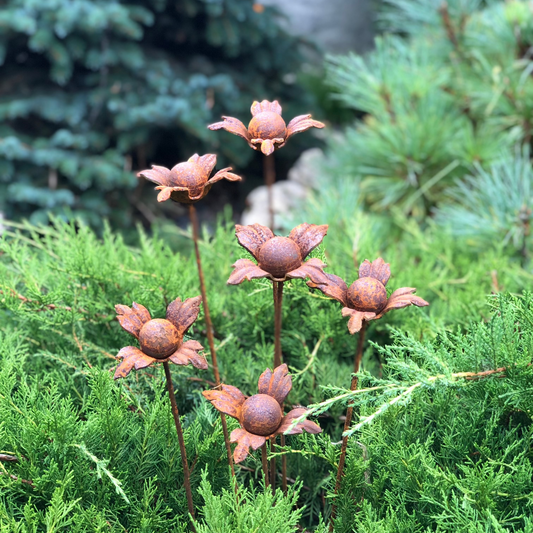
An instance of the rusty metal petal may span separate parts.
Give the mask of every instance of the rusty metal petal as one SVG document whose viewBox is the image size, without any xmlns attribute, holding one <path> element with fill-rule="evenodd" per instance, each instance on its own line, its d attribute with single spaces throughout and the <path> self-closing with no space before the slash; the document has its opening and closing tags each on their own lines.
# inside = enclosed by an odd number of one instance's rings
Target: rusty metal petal
<svg viewBox="0 0 533 533">
<path fill-rule="evenodd" d="M 183 343 L 176 352 L 171 355 L 169 359 L 176 365 L 186 365 L 191 364 L 196 368 L 204 370 L 208 368 L 207 360 L 197 352 L 204 349 L 200 343 L 194 340 L 190 340 Z"/>
<path fill-rule="evenodd" d="M 217 158 L 215 154 L 206 154 L 200 157 L 196 153 L 188 161 L 190 162 L 194 162 L 200 166 L 204 171 L 206 176 L 210 175 L 216 164 Z M 192 161 L 192 158 L 196 156 L 196 160 Z"/>
<path fill-rule="evenodd" d="M 292 379 L 288 372 L 288 368 L 286 364 L 282 364 L 275 369 L 273 373 L 268 367 L 261 375 L 258 381 L 258 389 L 259 393 L 268 395 L 275 399 L 281 406 L 292 388 Z"/>
<path fill-rule="evenodd" d="M 320 244 L 327 233 L 328 225 L 319 225 L 304 223 L 294 228 L 289 235 L 289 238 L 296 242 L 300 249 L 302 255 L 302 259 L 305 259 L 310 252 Z"/>
<path fill-rule="evenodd" d="M 166 313 L 166 317 L 177 329 L 180 335 L 182 336 L 194 322 L 197 318 L 200 310 L 201 296 L 196 296 L 198 297 L 189 298 L 182 302 L 180 298 L 177 298 L 168 305 Z"/>
<path fill-rule="evenodd" d="M 347 299 L 347 285 L 341 277 L 332 274 L 326 273 L 325 274 L 329 281 L 325 284 L 317 284 L 310 281 L 307 282 L 307 285 L 312 288 L 317 288 L 327 296 L 333 298 L 341 303 L 346 307 L 348 306 Z"/>
<path fill-rule="evenodd" d="M 221 384 L 221 390 L 215 390 L 203 391 L 202 393 L 205 398 L 212 403 L 217 410 L 239 420 L 241 415 L 242 406 L 245 401 L 245 397 L 237 387 Z"/>
<path fill-rule="evenodd" d="M 246 127 L 242 122 L 235 118 L 231 117 L 223 116 L 223 121 L 212 124 L 208 126 L 209 129 L 214 131 L 217 130 L 224 129 L 229 132 L 239 136 L 243 138 L 249 142 L 251 138 Z"/>
<path fill-rule="evenodd" d="M 314 127 L 320 129 L 325 127 L 324 123 L 311 119 L 311 114 L 307 114 L 298 116 L 292 119 L 287 126 L 287 138 L 298 133 L 300 133 Z"/>
<path fill-rule="evenodd" d="M 270 102 L 266 100 L 261 101 L 263 102 L 254 101 L 251 107 L 251 113 L 253 117 L 260 113 L 265 112 L 272 112 L 276 113 L 281 116 L 282 110 L 281 106 L 277 100 Z"/>
<path fill-rule="evenodd" d="M 248 226 L 237 225 L 235 226 L 237 239 L 240 245 L 244 247 L 247 250 L 257 259 L 257 254 L 261 246 L 267 241 L 275 237 L 274 233 L 269 228 L 256 223 Z"/>
<path fill-rule="evenodd" d="M 391 275 L 390 264 L 384 262 L 383 258 L 378 258 L 371 263 L 367 259 L 360 265 L 359 272 L 359 277 L 371 277 L 380 281 L 384 285 L 386 285 Z"/>
<path fill-rule="evenodd" d="M 143 177 L 159 185 L 169 185 L 171 182 L 170 178 L 171 172 L 168 168 L 160 166 L 152 165 L 152 168 L 140 171 L 137 175 L 139 177 Z"/>
<path fill-rule="evenodd" d="M 149 311 L 143 306 L 134 302 L 133 301 L 132 308 L 125 305 L 115 305 L 115 309 L 117 313 L 117 318 L 122 328 L 129 333 L 138 338 L 140 331 L 144 324 L 150 320 L 151 318 Z"/>
<path fill-rule="evenodd" d="M 266 139 L 268 140 L 263 140 L 261 143 L 261 148 L 260 148 L 262 153 L 267 156 L 271 155 L 275 150 L 275 145 L 273 141 L 274 140 Z"/>
<path fill-rule="evenodd" d="M 414 288 L 410 288 L 407 287 L 398 289 L 391 294 L 384 309 L 375 317 L 380 318 L 386 313 L 393 309 L 398 309 L 406 307 L 410 305 L 414 305 L 418 307 L 428 306 L 430 304 L 421 298 L 412 294 L 417 290 Z"/>
<path fill-rule="evenodd" d="M 322 285 L 327 283 L 328 279 L 323 269 L 326 265 L 317 258 L 312 258 L 305 262 L 298 268 L 287 273 L 286 277 L 292 279 L 294 278 L 299 279 L 306 279 L 308 276 L 313 283 Z"/>
<path fill-rule="evenodd" d="M 128 346 L 121 349 L 116 358 L 122 358 L 123 360 L 117 367 L 114 374 L 114 379 L 125 378 L 134 367 L 137 370 L 147 367 L 155 361 L 155 359 L 145 354 L 138 348 L 132 346 Z"/>
<path fill-rule="evenodd" d="M 304 408 L 295 408 L 286 415 L 283 418 L 280 426 L 276 432 L 276 434 L 285 434 L 287 435 L 300 434 L 304 431 L 314 434 L 317 434 L 323 432 L 319 425 L 306 419 L 296 425 L 292 430 L 288 431 L 293 421 L 303 415 L 308 410 Z"/>
<path fill-rule="evenodd" d="M 233 168 L 227 167 L 217 172 L 213 177 L 208 180 L 208 184 L 212 185 L 214 183 L 223 179 L 226 179 L 230 181 L 240 181 L 243 179 L 236 174 L 229 172 Z"/>
<path fill-rule="evenodd" d="M 234 462 L 237 464 L 243 461 L 249 454 L 249 448 L 256 450 L 262 446 L 266 442 L 266 438 L 262 436 L 251 434 L 242 428 L 238 428 L 233 430 L 230 436 L 230 442 L 234 443 L 237 442 L 237 446 L 234 451 Z"/>
<path fill-rule="evenodd" d="M 375 313 L 371 312 L 362 312 L 346 307 L 342 308 L 342 316 L 345 317 L 349 316 L 348 327 L 350 334 L 354 334 L 360 331 L 364 320 L 368 321 L 377 318 Z"/>
<path fill-rule="evenodd" d="M 234 270 L 231 274 L 227 282 L 230 285 L 236 285 L 242 283 L 245 279 L 250 281 L 254 279 L 266 277 L 272 277 L 269 273 L 263 270 L 250 260 L 248 259 L 239 259 L 233 266 Z"/>
</svg>

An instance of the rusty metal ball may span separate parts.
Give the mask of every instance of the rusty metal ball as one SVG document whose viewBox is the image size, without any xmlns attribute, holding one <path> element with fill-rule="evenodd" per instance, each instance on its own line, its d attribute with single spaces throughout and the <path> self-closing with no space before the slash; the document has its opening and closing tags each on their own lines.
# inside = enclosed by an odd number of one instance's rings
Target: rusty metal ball
<svg viewBox="0 0 533 533">
<path fill-rule="evenodd" d="M 279 403 L 271 396 L 264 394 L 257 394 L 247 399 L 244 403 L 242 409 L 242 424 L 247 431 L 256 435 L 266 436 L 270 435 L 276 431 L 280 425 L 282 417 L 282 412 Z"/>
<path fill-rule="evenodd" d="M 283 119 L 279 114 L 271 111 L 266 111 L 258 114 L 253 117 L 250 122 L 248 128 L 249 133 L 252 139 L 262 139 L 262 140 L 278 138 L 285 138 L 287 133 L 285 121 Z"/>
<path fill-rule="evenodd" d="M 258 262 L 258 266 L 276 278 L 284 278 L 287 273 L 301 266 L 302 261 L 300 249 L 293 240 L 286 237 L 274 237 L 265 242 L 261 247 L 257 256 Z"/>
<path fill-rule="evenodd" d="M 379 312 L 387 304 L 387 293 L 384 285 L 378 280 L 372 277 L 365 277 L 357 279 L 349 288 L 347 294 L 348 302 L 353 309 L 363 312 Z"/>
<path fill-rule="evenodd" d="M 139 335 L 139 340 L 142 351 L 149 356 L 160 359 L 166 358 L 176 351 L 182 340 L 176 327 L 170 322 L 164 319 L 153 319 L 144 324 Z"/>
<path fill-rule="evenodd" d="M 172 186 L 187 187 L 190 189 L 196 189 L 203 186 L 207 182 L 207 177 L 204 169 L 198 164 L 191 162 L 184 162 L 175 166 L 172 170 Z"/>
</svg>

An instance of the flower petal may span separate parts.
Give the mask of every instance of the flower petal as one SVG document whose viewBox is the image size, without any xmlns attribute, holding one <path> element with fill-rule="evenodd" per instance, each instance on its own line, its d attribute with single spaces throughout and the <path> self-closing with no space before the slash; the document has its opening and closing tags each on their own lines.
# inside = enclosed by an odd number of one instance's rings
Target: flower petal
<svg viewBox="0 0 533 533">
<path fill-rule="evenodd" d="M 362 312 L 346 307 L 342 308 L 342 316 L 344 317 L 349 316 L 348 327 L 350 334 L 354 334 L 360 331 L 361 327 L 362 329 L 363 320 L 369 321 L 378 318 L 375 313 L 371 312 Z"/>
<path fill-rule="evenodd" d="M 215 130 L 224 129 L 229 132 L 239 136 L 243 138 L 249 142 L 251 138 L 247 129 L 242 122 L 235 118 L 223 116 L 223 121 L 212 124 L 208 126 L 209 129 L 214 131 Z"/>
<path fill-rule="evenodd" d="M 268 367 L 261 375 L 258 381 L 258 390 L 260 394 L 266 394 L 273 397 L 281 406 L 292 388 L 292 379 L 288 372 L 288 368 L 286 364 L 282 364 L 275 369 L 273 373 Z"/>
<path fill-rule="evenodd" d="M 245 401 L 245 397 L 237 387 L 221 384 L 221 390 L 213 390 L 203 391 L 202 393 L 205 398 L 212 403 L 217 410 L 234 418 L 238 419 L 240 418 L 242 406 Z"/>
<path fill-rule="evenodd" d="M 237 464 L 243 461 L 249 454 L 249 448 L 256 450 L 266 443 L 266 438 L 262 436 L 251 434 L 242 428 L 238 428 L 233 430 L 230 436 L 230 442 L 234 443 L 237 442 L 238 444 L 234 451 L 234 462 Z"/>
<path fill-rule="evenodd" d="M 165 187 L 160 190 L 160 191 L 157 197 L 157 201 L 159 202 L 163 202 L 169 199 L 173 190 L 173 188 L 169 187 Z"/>
<path fill-rule="evenodd" d="M 386 285 L 390 277 L 391 273 L 390 268 L 390 264 L 384 262 L 383 258 L 378 258 L 371 263 L 367 259 L 360 265 L 359 272 L 359 277 L 371 277 L 380 281 L 384 285 Z"/>
<path fill-rule="evenodd" d="M 268 112 L 268 111 L 276 113 L 280 115 L 282 114 L 282 109 L 277 99 L 272 102 L 265 100 L 261 101 L 263 102 L 254 101 L 251 107 L 251 111 L 252 117 L 262 112 Z"/>
<path fill-rule="evenodd" d="M 227 282 L 230 285 L 236 285 L 242 283 L 245 279 L 250 280 L 265 277 L 270 277 L 270 274 L 259 267 L 249 259 L 239 259 L 233 266 L 234 270 L 231 274 Z"/>
<path fill-rule="evenodd" d="M 299 268 L 287 273 L 286 277 L 291 278 L 304 279 L 309 277 L 313 283 L 322 285 L 328 282 L 327 274 L 322 270 L 326 265 L 317 258 L 311 258 L 302 264 Z"/>
<path fill-rule="evenodd" d="M 204 169 L 206 176 L 209 176 L 212 171 L 215 167 L 217 159 L 216 154 L 207 154 L 200 157 L 194 162 Z M 192 158 L 188 160 L 191 161 Z"/>
<path fill-rule="evenodd" d="M 267 241 L 274 238 L 274 233 L 269 228 L 256 223 L 246 226 L 236 225 L 236 236 L 239 243 L 242 246 L 247 250 L 257 259 L 257 254 L 261 246 Z"/>
<path fill-rule="evenodd" d="M 193 298 L 189 298 L 182 302 L 180 298 L 177 298 L 168 305 L 166 313 L 166 317 L 178 330 L 181 337 L 197 318 L 200 310 L 201 296 L 198 296 Z"/>
<path fill-rule="evenodd" d="M 160 166 L 152 165 L 152 168 L 138 172 L 137 176 L 146 178 L 146 179 L 159 185 L 166 185 L 170 184 L 170 174 L 171 172 L 168 168 Z"/>
<path fill-rule="evenodd" d="M 232 168 L 230 166 L 219 171 L 210 179 L 208 181 L 209 184 L 212 184 L 222 179 L 226 179 L 230 181 L 241 181 L 242 179 L 241 177 L 233 173 L 229 172 Z"/>
<path fill-rule="evenodd" d="M 207 360 L 197 352 L 204 349 L 200 343 L 194 340 L 190 340 L 183 343 L 178 350 L 171 355 L 169 359 L 176 365 L 186 365 L 191 364 L 196 368 L 204 370 L 208 368 Z"/>
<path fill-rule="evenodd" d="M 275 146 L 273 141 L 269 139 L 261 141 L 261 151 L 264 155 L 268 156 L 272 154 L 275 150 Z"/>
<path fill-rule="evenodd" d="M 346 307 L 347 305 L 347 284 L 338 276 L 329 273 L 325 273 L 326 277 L 328 278 L 328 282 L 325 284 L 317 284 L 310 281 L 307 282 L 307 285 L 312 288 L 317 288 L 327 296 L 335 299 L 341 303 Z"/>
<path fill-rule="evenodd" d="M 328 225 L 319 225 L 304 223 L 294 228 L 289 235 L 289 238 L 293 240 L 299 247 L 302 255 L 302 259 L 305 259 L 310 252 L 320 244 L 327 233 Z"/>
<path fill-rule="evenodd" d="M 410 288 L 407 287 L 398 289 L 392 293 L 388 300 L 386 305 L 380 313 L 375 318 L 380 318 L 386 313 L 393 309 L 398 309 L 406 307 L 410 305 L 414 305 L 418 307 L 428 306 L 430 304 L 421 298 L 412 294 L 417 290 L 414 288 Z"/>
<path fill-rule="evenodd" d="M 325 125 L 318 121 L 311 119 L 311 114 L 297 116 L 292 119 L 287 126 L 287 138 L 298 133 L 303 132 L 311 128 L 316 128 L 320 129 L 325 127 Z"/>
<path fill-rule="evenodd" d="M 280 427 L 277 429 L 276 434 L 285 434 L 287 435 L 300 434 L 304 431 L 315 434 L 323 432 L 319 425 L 306 419 L 299 423 L 292 429 L 288 431 L 293 421 L 303 415 L 308 410 L 304 408 L 295 408 L 282 418 Z"/>
<path fill-rule="evenodd" d="M 125 378 L 134 367 L 137 370 L 147 367 L 155 361 L 155 359 L 145 354 L 138 348 L 131 346 L 126 347 L 121 349 L 116 358 L 122 358 L 123 360 L 117 367 L 114 374 L 114 379 Z"/>
<path fill-rule="evenodd" d="M 122 328 L 129 333 L 138 338 L 141 329 L 145 323 L 152 319 L 151 318 L 149 311 L 143 306 L 134 302 L 133 301 L 132 308 L 125 305 L 115 305 L 115 309 L 117 313 L 117 318 Z"/>
</svg>

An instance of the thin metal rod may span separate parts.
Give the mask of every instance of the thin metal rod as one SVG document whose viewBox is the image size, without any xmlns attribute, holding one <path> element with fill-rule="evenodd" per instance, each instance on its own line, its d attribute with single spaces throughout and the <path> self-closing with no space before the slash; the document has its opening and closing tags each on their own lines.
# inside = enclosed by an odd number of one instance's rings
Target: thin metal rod
<svg viewBox="0 0 533 533">
<path fill-rule="evenodd" d="M 279 282 L 273 281 L 274 318 L 274 368 L 276 368 L 282 364 L 281 338 L 283 289 L 284 282 Z M 285 493 L 287 488 L 286 471 L 287 473 L 286 456 L 284 453 L 282 456 L 282 487 Z M 271 458 L 271 480 L 274 491 L 276 466 L 276 458 Z M 282 434 L 281 439 L 282 446 L 285 446 L 285 438 Z"/>
<path fill-rule="evenodd" d="M 283 282 L 279 282 L 273 281 L 274 312 L 274 368 L 276 368 L 282 364 L 281 340 L 282 318 Z"/>
<path fill-rule="evenodd" d="M 275 458 L 271 458 L 270 463 L 270 480 L 273 494 L 274 492 L 275 494 L 276 480 L 276 465 Z M 276 437 L 275 436 L 270 439 L 270 452 L 271 454 L 275 453 L 275 441 Z"/>
<path fill-rule="evenodd" d="M 266 440 L 265 442 L 261 448 L 262 460 L 262 464 L 265 481 L 265 487 L 266 489 L 269 485 L 269 479 L 268 464 L 267 457 Z"/>
<path fill-rule="evenodd" d="M 179 444 L 183 468 L 184 478 L 184 483 L 186 494 L 189 513 L 194 519 L 195 513 L 190 482 L 190 476 L 182 428 L 179 417 L 179 413 L 175 397 L 175 394 L 168 362 L 163 362 L 168 392 L 171 404 L 171 408 L 178 437 Z M 191 521 L 191 527 L 194 532 L 195 530 L 194 525 Z"/>
<path fill-rule="evenodd" d="M 199 227 L 195 204 L 189 204 L 189 214 L 192 227 L 193 239 L 196 257 L 200 287 L 204 310 L 206 325 L 208 342 L 210 350 L 215 380 L 217 387 L 221 384 L 216 352 L 214 344 L 214 337 L 213 330 L 208 303 L 202 266 L 198 243 L 199 239 Z M 225 414 L 220 413 L 228 461 L 233 478 L 235 474 L 230 442 L 228 432 Z"/>
<path fill-rule="evenodd" d="M 287 493 L 287 458 L 285 452 L 282 456 L 282 489 L 284 494 L 286 495 Z M 281 435 L 281 445 L 284 449 L 285 445 L 285 435 Z"/>
<path fill-rule="evenodd" d="M 364 320 L 358 337 L 357 348 L 354 359 L 354 375 L 352 378 L 350 391 L 356 391 L 358 383 L 357 373 L 359 370 L 363 354 L 363 349 L 367 322 Z M 343 437 L 336 479 L 335 490 L 335 496 L 337 495 L 340 489 L 341 482 L 344 471 L 345 463 L 348 441 L 348 437 Z M 350 427 L 353 414 L 353 404 L 351 401 L 347 409 L 343 433 L 346 432 Z M 334 499 L 332 509 L 329 530 L 330 533 L 333 531 L 335 516 L 336 518 L 336 503 Z"/>
<path fill-rule="evenodd" d="M 276 175 L 275 168 L 274 155 L 272 154 L 269 156 L 264 156 L 263 163 L 264 180 L 267 186 L 268 209 L 269 215 L 269 226 L 272 231 L 274 231 L 274 223 L 275 225 L 274 217 L 273 194 L 273 186 L 276 181 Z"/>
</svg>

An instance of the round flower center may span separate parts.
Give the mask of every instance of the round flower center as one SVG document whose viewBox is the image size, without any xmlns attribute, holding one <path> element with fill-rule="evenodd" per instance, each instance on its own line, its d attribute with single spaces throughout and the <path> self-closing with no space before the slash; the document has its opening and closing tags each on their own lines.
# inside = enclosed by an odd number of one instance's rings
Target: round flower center
<svg viewBox="0 0 533 533">
<path fill-rule="evenodd" d="M 385 287 L 379 280 L 371 277 L 358 278 L 349 288 L 347 294 L 348 302 L 353 309 L 364 312 L 373 312 L 377 313 L 383 309 L 387 302 L 387 295 Z"/>
<path fill-rule="evenodd" d="M 268 436 L 275 432 L 280 425 L 282 417 L 282 412 L 279 403 L 273 398 L 265 394 L 258 394 L 249 398 L 244 402 L 242 410 L 242 424 L 247 431 L 255 435 Z"/>
<path fill-rule="evenodd" d="M 198 164 L 190 162 L 184 162 L 173 167 L 171 176 L 172 186 L 182 187 L 186 187 L 192 190 L 201 188 L 207 181 L 208 176 L 205 173 L 204 169 Z"/>
<path fill-rule="evenodd" d="M 139 335 L 141 350 L 146 354 L 152 357 L 160 359 L 166 358 L 176 351 L 180 344 L 182 339 L 181 339 L 177 329 L 172 323 L 164 319 L 154 319 L 147 322 L 142 328 Z"/>
<path fill-rule="evenodd" d="M 282 117 L 277 113 L 270 111 L 266 111 L 258 114 L 253 117 L 250 122 L 248 128 L 249 133 L 252 139 L 262 139 L 262 140 L 278 138 L 285 138 L 287 132 L 285 123 Z"/>
<path fill-rule="evenodd" d="M 301 266 L 302 260 L 300 250 L 298 246 L 293 240 L 286 237 L 274 237 L 265 242 L 261 247 L 257 256 L 258 262 L 258 266 L 269 273 L 276 278 L 284 278 L 287 273 Z"/>
</svg>

